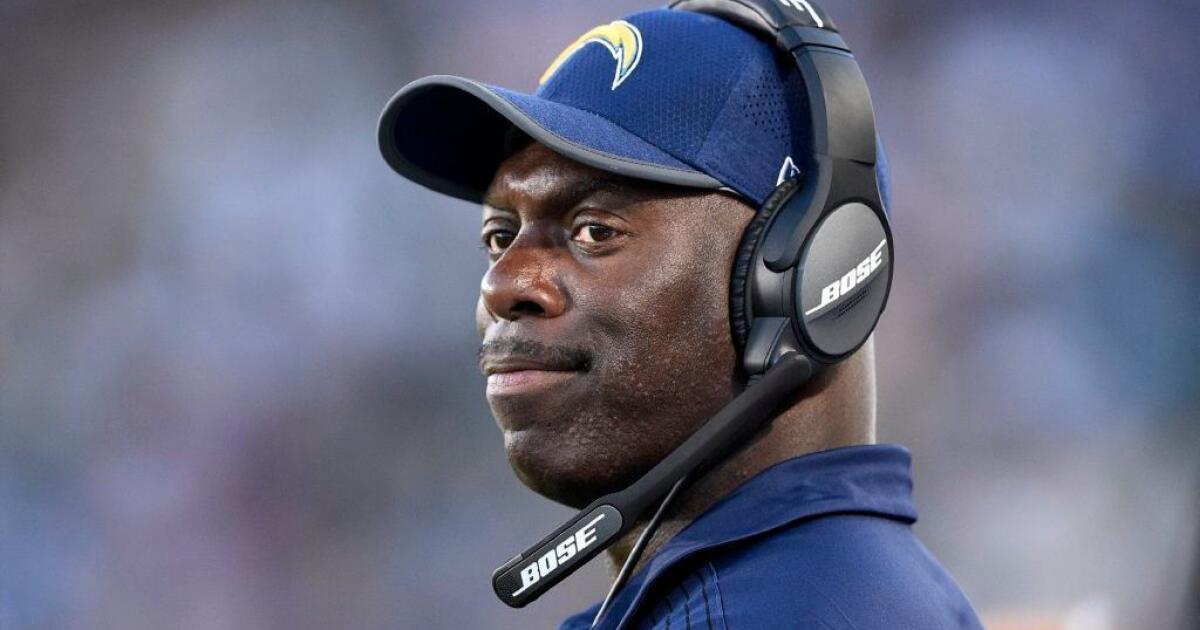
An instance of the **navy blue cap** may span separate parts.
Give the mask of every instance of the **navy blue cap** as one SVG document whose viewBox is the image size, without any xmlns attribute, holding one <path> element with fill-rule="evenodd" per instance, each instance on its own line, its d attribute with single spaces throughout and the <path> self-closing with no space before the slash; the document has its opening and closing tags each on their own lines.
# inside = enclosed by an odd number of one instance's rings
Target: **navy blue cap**
<svg viewBox="0 0 1200 630">
<path fill-rule="evenodd" d="M 500 162 L 507 156 L 513 127 L 569 158 L 607 171 L 653 181 L 709 189 L 726 189 L 760 205 L 782 179 L 794 175 L 807 156 L 810 130 L 805 93 L 795 63 L 771 43 L 718 18 L 688 11 L 655 9 L 593 28 L 567 47 L 549 67 L 532 96 L 454 76 L 429 76 L 403 87 L 384 108 L 379 125 L 379 142 L 384 158 L 400 174 L 428 188 L 466 200 L 480 202 Z M 887 208 L 887 170 L 880 150 L 876 171 Z"/>
</svg>

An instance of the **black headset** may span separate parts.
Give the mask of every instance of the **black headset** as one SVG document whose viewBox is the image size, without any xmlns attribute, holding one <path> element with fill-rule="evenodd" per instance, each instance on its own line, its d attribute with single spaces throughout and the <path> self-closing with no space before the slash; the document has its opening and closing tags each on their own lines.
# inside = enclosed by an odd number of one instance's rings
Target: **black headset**
<svg viewBox="0 0 1200 630">
<path fill-rule="evenodd" d="M 730 318 L 733 337 L 749 386 L 639 480 L 624 490 L 599 498 L 533 547 L 511 559 L 493 573 L 493 588 L 502 601 L 516 608 L 531 602 L 633 528 L 652 504 L 661 500 L 595 619 L 599 622 L 668 505 L 681 488 L 732 451 L 774 417 L 782 403 L 817 372 L 850 356 L 868 339 L 886 305 L 893 274 L 892 235 L 875 175 L 876 139 L 874 116 L 866 83 L 854 57 L 826 14 L 808 0 L 676 0 L 669 7 L 717 16 L 771 41 L 795 60 L 806 90 L 812 133 L 810 160 L 800 166 L 801 174 L 779 184 L 744 230 L 735 258 L 730 290 Z"/>
</svg>

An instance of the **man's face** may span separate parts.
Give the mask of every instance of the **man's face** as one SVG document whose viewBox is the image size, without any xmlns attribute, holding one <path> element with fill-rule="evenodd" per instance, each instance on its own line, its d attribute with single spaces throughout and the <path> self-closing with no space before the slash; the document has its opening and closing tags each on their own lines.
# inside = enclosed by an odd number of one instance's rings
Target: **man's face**
<svg viewBox="0 0 1200 630">
<path fill-rule="evenodd" d="M 475 314 L 482 341 L 481 367 L 488 376 L 487 398 L 504 436 L 509 462 L 525 485 L 552 499 L 578 508 L 637 479 L 729 400 L 738 386 L 728 319 L 728 287 L 732 259 L 743 227 L 753 214 L 750 207 L 725 194 L 672 187 L 617 176 L 576 163 L 534 142 L 502 163 L 489 189 L 483 210 L 482 239 L 491 259 Z"/>
</svg>

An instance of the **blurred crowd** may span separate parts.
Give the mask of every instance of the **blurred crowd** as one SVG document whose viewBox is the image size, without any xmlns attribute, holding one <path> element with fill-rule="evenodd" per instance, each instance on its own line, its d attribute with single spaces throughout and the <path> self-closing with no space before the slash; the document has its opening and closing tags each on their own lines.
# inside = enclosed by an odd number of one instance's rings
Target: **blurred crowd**
<svg viewBox="0 0 1200 630">
<path fill-rule="evenodd" d="M 528 91 L 562 47 L 593 26 L 655 3 L 531 0 L 109 2 L 0 0 L 0 629 L 546 628 L 604 595 L 607 573 L 592 566 L 528 609 L 509 611 L 490 592 L 490 571 L 569 512 L 527 492 L 509 472 L 476 364 L 473 309 L 485 257 L 478 249 L 478 209 L 418 188 L 388 171 L 375 146 L 375 118 L 390 95 L 410 79 L 446 72 Z M 867 75 L 892 168 L 898 281 L 877 336 L 880 439 L 905 444 L 914 452 L 920 534 L 996 628 L 1170 628 L 1179 623 L 1199 536 L 1200 228 L 1200 4 L 1180 2 L 829 2 L 824 3 L 856 51 Z"/>
</svg>

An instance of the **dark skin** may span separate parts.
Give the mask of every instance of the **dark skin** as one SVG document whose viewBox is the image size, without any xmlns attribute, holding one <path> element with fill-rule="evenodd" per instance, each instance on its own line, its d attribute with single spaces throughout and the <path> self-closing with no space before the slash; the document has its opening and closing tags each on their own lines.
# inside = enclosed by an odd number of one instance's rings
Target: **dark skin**
<svg viewBox="0 0 1200 630">
<path fill-rule="evenodd" d="M 743 387 L 728 321 L 728 286 L 735 249 L 754 208 L 732 194 L 671 186 L 617 176 L 573 161 L 533 142 L 512 154 L 498 169 L 485 198 L 481 237 L 490 257 L 475 315 L 482 340 L 481 367 L 489 376 L 488 401 L 502 432 L 510 465 L 524 484 L 550 499 L 577 508 L 635 481 L 734 397 Z M 874 440 L 874 369 L 870 341 L 851 358 L 810 381 L 765 431 L 694 483 L 682 495 L 648 545 L 641 562 L 706 509 L 751 476 L 776 463 L 809 452 Z M 607 550 L 611 567 L 620 568 L 641 526 Z"/>
</svg>

